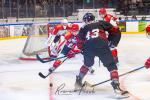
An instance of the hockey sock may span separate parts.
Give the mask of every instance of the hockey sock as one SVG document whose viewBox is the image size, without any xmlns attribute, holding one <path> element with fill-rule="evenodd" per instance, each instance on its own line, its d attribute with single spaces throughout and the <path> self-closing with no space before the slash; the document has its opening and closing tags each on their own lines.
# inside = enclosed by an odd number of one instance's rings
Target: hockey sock
<svg viewBox="0 0 150 100">
<path fill-rule="evenodd" d="M 118 72 L 117 70 L 114 70 L 110 72 L 111 81 L 112 80 L 117 79 L 118 80 L 119 79 Z"/>
<path fill-rule="evenodd" d="M 87 66 L 83 65 L 80 69 L 80 71 L 79 76 L 82 80 L 87 73 L 88 71 L 89 70 Z"/>
</svg>

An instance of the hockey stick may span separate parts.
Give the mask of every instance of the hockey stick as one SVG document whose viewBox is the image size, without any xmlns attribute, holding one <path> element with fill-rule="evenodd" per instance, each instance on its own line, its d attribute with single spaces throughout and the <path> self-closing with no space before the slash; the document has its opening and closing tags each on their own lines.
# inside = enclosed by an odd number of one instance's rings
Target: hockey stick
<svg viewBox="0 0 150 100">
<path fill-rule="evenodd" d="M 119 77 L 126 75 L 139 70 L 145 67 L 143 66 L 138 68 L 137 68 L 127 72 L 119 75 Z M 90 87 L 94 87 L 107 82 L 110 81 L 111 81 L 111 79 L 107 79 L 107 80 L 97 83 L 92 85 L 85 81 L 84 83 L 91 85 L 90 86 Z"/>
<path fill-rule="evenodd" d="M 45 78 L 49 76 L 52 72 L 48 72 L 48 73 L 49 74 L 45 75 L 41 72 L 39 72 L 39 75 L 40 77 L 45 79 Z M 69 58 L 66 57 L 59 66 L 65 62 L 63 61 L 65 61 Z"/>
<path fill-rule="evenodd" d="M 56 58 L 52 58 L 48 60 L 45 60 L 41 58 L 40 57 L 37 53 L 36 57 L 41 63 L 45 63 L 56 60 L 67 57 L 68 56 L 64 56 Z M 77 53 L 75 54 L 77 54 L 81 53 L 79 52 Z"/>
<path fill-rule="evenodd" d="M 36 56 L 36 57 L 41 63 L 45 63 L 56 60 L 66 57 L 67 56 L 64 56 L 56 58 L 50 58 L 49 60 L 45 60 L 41 58 L 40 57 L 37 53 Z"/>
</svg>

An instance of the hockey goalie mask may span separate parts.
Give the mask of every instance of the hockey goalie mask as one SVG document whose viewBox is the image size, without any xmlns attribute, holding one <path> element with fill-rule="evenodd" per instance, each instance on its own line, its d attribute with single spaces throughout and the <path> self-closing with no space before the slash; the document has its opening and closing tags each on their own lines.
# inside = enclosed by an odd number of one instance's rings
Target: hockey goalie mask
<svg viewBox="0 0 150 100">
<path fill-rule="evenodd" d="M 150 37 L 150 26 L 149 24 L 146 28 L 146 35 L 149 39 Z"/>
<path fill-rule="evenodd" d="M 77 24 L 72 24 L 71 30 L 72 28 L 72 34 L 76 36 L 78 34 L 79 30 L 79 25 Z"/>
</svg>

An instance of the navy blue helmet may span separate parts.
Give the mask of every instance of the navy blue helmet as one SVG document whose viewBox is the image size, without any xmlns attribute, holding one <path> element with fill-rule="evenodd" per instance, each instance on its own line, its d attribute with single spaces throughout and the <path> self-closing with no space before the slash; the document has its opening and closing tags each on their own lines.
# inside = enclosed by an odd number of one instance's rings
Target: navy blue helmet
<svg viewBox="0 0 150 100">
<path fill-rule="evenodd" d="M 83 17 L 83 21 L 86 22 L 94 21 L 95 20 L 95 16 L 91 13 L 86 13 Z"/>
</svg>

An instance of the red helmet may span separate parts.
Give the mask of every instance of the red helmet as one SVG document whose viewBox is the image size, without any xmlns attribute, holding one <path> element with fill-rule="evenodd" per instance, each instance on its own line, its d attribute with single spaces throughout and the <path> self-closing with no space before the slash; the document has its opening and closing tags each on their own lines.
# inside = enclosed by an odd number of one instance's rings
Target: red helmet
<svg viewBox="0 0 150 100">
<path fill-rule="evenodd" d="M 99 8 L 99 14 L 101 15 L 102 13 L 102 15 L 106 14 L 106 9 L 105 8 L 101 8 L 100 10 Z"/>
<path fill-rule="evenodd" d="M 150 26 L 149 24 L 146 28 L 146 33 L 150 33 Z"/>
<path fill-rule="evenodd" d="M 79 31 L 79 25 L 77 24 L 72 24 L 72 31 Z"/>
</svg>

